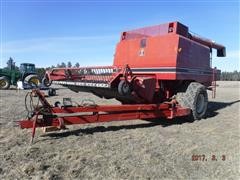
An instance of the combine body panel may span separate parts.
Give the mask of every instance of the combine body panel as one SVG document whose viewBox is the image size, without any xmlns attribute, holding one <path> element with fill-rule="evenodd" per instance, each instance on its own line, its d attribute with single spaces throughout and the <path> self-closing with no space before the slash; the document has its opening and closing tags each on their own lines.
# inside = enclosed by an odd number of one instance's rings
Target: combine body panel
<svg viewBox="0 0 240 180">
<path fill-rule="evenodd" d="M 163 25 L 159 25 L 125 32 L 122 33 L 121 39 L 117 46 L 114 62 L 114 66 L 120 67 L 124 64 L 128 64 L 134 73 L 141 74 L 155 74 L 158 80 L 191 80 L 196 81 L 210 85 L 212 78 L 212 70 L 210 66 L 210 55 L 211 45 L 210 47 L 192 40 L 187 27 L 177 22 L 169 23 Z"/>
</svg>

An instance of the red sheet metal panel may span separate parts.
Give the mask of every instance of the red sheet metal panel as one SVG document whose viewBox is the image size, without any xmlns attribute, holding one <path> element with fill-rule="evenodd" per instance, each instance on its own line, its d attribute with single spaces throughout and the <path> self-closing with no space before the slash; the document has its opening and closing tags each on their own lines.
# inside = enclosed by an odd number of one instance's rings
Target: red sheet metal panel
<svg viewBox="0 0 240 180">
<path fill-rule="evenodd" d="M 123 65 L 127 64 L 132 68 L 136 68 L 136 67 L 140 68 L 145 67 L 147 68 L 152 67 L 176 67 L 176 62 L 178 50 L 178 44 L 179 36 L 177 35 L 166 35 L 162 36 L 150 37 L 146 39 L 134 39 L 123 41 L 122 41 L 117 45 L 116 50 L 114 61 L 114 66 L 120 67 Z M 142 45 L 144 40 L 146 45 Z"/>
</svg>

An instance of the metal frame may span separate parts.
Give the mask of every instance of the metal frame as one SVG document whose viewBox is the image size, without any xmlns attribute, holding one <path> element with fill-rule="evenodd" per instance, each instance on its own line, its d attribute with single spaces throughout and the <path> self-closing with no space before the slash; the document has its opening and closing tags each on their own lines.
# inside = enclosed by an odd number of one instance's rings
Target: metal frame
<svg viewBox="0 0 240 180">
<path fill-rule="evenodd" d="M 113 121 L 118 121 L 140 119 L 146 119 L 163 118 L 172 119 L 176 117 L 185 116 L 189 115 L 191 111 L 189 108 L 184 108 L 178 105 L 174 99 L 170 102 L 166 102 L 159 104 L 145 104 L 123 105 L 102 105 L 100 106 L 95 104 L 82 106 L 63 106 L 55 107 L 51 106 L 45 98 L 41 91 L 37 90 L 33 90 L 30 96 L 37 96 L 41 102 L 41 106 L 36 106 L 32 113 L 32 116 L 28 119 L 18 121 L 20 128 L 32 128 L 32 141 L 35 135 L 35 129 L 38 127 L 42 127 L 53 126 L 61 128 L 65 127 L 65 125 L 83 124 L 90 123 L 108 122 Z"/>
</svg>

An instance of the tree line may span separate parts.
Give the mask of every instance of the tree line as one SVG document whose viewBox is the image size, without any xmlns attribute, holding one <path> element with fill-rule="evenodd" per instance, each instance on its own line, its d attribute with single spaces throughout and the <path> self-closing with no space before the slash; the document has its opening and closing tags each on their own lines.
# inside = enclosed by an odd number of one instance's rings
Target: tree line
<svg viewBox="0 0 240 180">
<path fill-rule="evenodd" d="M 68 61 L 67 64 L 63 62 L 56 64 L 58 65 L 53 65 L 49 67 L 45 68 L 36 68 L 36 73 L 40 76 L 38 77 L 43 78 L 46 71 L 46 70 L 54 68 L 63 68 L 70 67 L 68 68 L 74 67 L 79 68 L 80 66 L 80 64 L 78 62 L 73 65 L 72 65 L 71 61 Z M 236 71 L 230 72 L 225 72 L 227 71 L 221 72 L 220 79 L 222 81 L 240 81 L 240 71 L 234 70 Z M 16 66 L 14 61 L 10 56 L 10 58 L 7 62 L 7 67 L 4 67 L 12 70 L 14 69 L 19 70 L 19 67 Z"/>
<path fill-rule="evenodd" d="M 236 71 L 236 70 L 232 72 L 225 72 L 227 71 L 221 72 L 220 79 L 222 81 L 240 81 L 240 71 Z M 52 66 L 46 69 L 57 68 L 74 67 L 78 67 L 76 68 L 80 67 L 80 64 L 78 62 L 73 66 L 72 65 L 71 61 L 67 61 L 69 62 L 67 64 L 63 62 L 62 63 L 58 63 L 56 66 Z"/>
<path fill-rule="evenodd" d="M 220 77 L 220 81 L 240 81 L 240 71 L 236 71 L 236 70 L 232 72 L 221 72 Z M 62 64 L 57 64 L 57 66 L 52 66 L 45 69 L 46 68 L 36 68 L 37 73 L 42 77 L 44 76 L 45 72 L 47 69 L 56 68 L 74 67 L 80 67 L 79 63 L 75 63 L 77 64 L 75 66 L 71 66 L 71 65 L 69 62 L 67 65 L 64 63 L 60 63 Z"/>
<path fill-rule="evenodd" d="M 232 72 L 221 72 L 220 79 L 222 81 L 240 81 L 240 71 L 236 71 Z"/>
<path fill-rule="evenodd" d="M 74 64 L 76 65 L 73 66 L 70 60 L 69 62 L 68 60 L 67 64 L 63 62 L 61 63 L 56 64 L 58 65 L 53 65 L 49 67 L 45 68 L 36 68 L 36 72 L 41 79 L 44 77 L 46 70 L 48 70 L 54 68 L 64 68 L 68 67 L 69 68 L 73 67 L 79 68 L 80 66 L 80 64 L 78 62 Z"/>
<path fill-rule="evenodd" d="M 67 64 L 63 62 L 61 63 L 56 64 L 58 65 L 53 65 L 50 67 L 49 67 L 45 69 L 56 68 L 63 68 L 70 67 L 68 68 L 74 67 L 79 68 L 80 66 L 80 65 L 77 61 L 77 63 L 74 64 L 76 65 L 72 65 L 71 61 L 68 61 Z"/>
</svg>

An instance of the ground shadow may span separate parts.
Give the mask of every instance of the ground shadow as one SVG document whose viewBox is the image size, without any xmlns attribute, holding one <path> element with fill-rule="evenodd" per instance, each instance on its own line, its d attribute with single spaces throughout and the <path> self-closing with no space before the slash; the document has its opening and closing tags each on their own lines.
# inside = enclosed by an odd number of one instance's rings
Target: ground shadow
<svg viewBox="0 0 240 180">
<path fill-rule="evenodd" d="M 80 136 L 86 134 L 93 134 L 95 133 L 102 132 L 117 131 L 125 129 L 127 130 L 134 129 L 143 128 L 147 128 L 157 126 L 162 124 L 159 122 L 150 122 L 148 123 L 135 124 L 127 125 L 109 126 L 106 127 L 104 126 L 89 127 L 84 129 L 78 129 L 70 131 L 60 132 L 54 133 L 50 133 L 41 135 L 42 137 L 49 136 L 47 137 L 60 138 L 74 135 L 76 136 Z"/>
<path fill-rule="evenodd" d="M 213 117 L 219 114 L 219 112 L 216 112 L 219 110 L 230 106 L 236 103 L 239 103 L 240 101 L 240 100 L 235 100 L 237 101 L 227 102 L 229 103 L 223 102 L 209 102 L 208 104 L 208 108 L 206 114 L 206 118 L 204 119 L 208 118 Z"/>
<path fill-rule="evenodd" d="M 156 126 L 160 126 L 164 127 L 176 124 L 182 124 L 187 122 L 187 120 L 183 118 L 178 118 L 170 120 L 165 119 L 161 118 L 157 118 L 159 119 L 144 120 L 142 120 L 146 122 L 139 124 L 122 125 L 110 126 L 102 126 L 90 127 L 83 129 L 78 129 L 70 131 L 59 132 L 47 133 L 40 136 L 43 137 L 49 137 L 57 139 L 59 138 L 71 136 L 81 136 L 85 134 L 92 134 L 102 132 L 106 132 L 124 130 L 122 129 L 128 130 L 135 129 L 148 128 Z"/>
<path fill-rule="evenodd" d="M 179 125 L 185 123 L 190 123 L 194 122 L 185 117 L 181 117 L 183 118 L 177 118 L 170 120 L 165 119 L 161 118 L 148 120 L 144 120 L 149 122 L 147 123 L 136 124 L 126 125 L 110 126 L 104 127 L 106 126 L 101 126 L 91 127 L 83 129 L 79 129 L 71 131 L 52 133 L 43 134 L 42 137 L 49 137 L 58 139 L 59 138 L 75 135 L 76 136 L 80 136 L 86 134 L 92 134 L 100 132 L 102 132 L 117 131 L 125 129 L 127 130 L 143 128 L 148 128 L 156 126 L 160 126 L 165 127 L 175 125 Z M 240 102 L 240 100 L 239 100 L 227 103 L 223 102 L 209 102 L 209 105 L 207 113 L 205 119 L 216 116 L 218 113 L 217 111 L 219 110 Z"/>
</svg>

